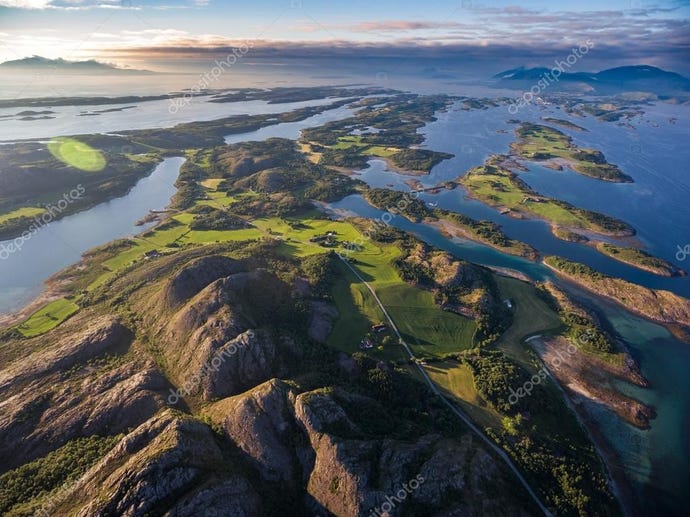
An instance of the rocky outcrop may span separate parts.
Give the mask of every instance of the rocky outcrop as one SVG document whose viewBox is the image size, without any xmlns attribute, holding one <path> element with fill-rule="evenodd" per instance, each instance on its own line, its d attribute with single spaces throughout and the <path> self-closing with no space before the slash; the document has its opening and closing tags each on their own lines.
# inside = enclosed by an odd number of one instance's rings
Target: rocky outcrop
<svg viewBox="0 0 690 517">
<path fill-rule="evenodd" d="M 200 292 L 177 312 L 159 335 L 158 339 L 164 344 L 163 352 L 175 381 L 185 394 L 200 395 L 205 401 L 239 393 L 271 378 L 286 373 L 285 362 L 281 359 L 286 355 L 298 355 L 300 350 L 288 341 L 261 330 L 264 323 L 250 306 L 249 293 L 254 287 L 277 279 L 265 271 L 238 273 L 215 281 Z"/>
<path fill-rule="evenodd" d="M 198 259 L 185 266 L 168 281 L 162 295 L 165 307 L 172 308 L 184 303 L 214 281 L 218 279 L 241 271 L 244 267 L 242 262 L 220 255 L 213 255 Z"/>
<path fill-rule="evenodd" d="M 24 360 L 18 362 L 0 371 L 0 393 L 11 386 L 15 388 L 24 381 L 35 377 L 69 369 L 74 365 L 91 359 L 119 346 L 127 346 L 131 339 L 131 333 L 116 317 L 106 316 L 92 319 L 88 329 L 70 334 L 54 343 L 41 339 L 44 346 Z"/>
<path fill-rule="evenodd" d="M 337 308 L 332 304 L 321 301 L 314 301 L 309 304 L 311 310 L 308 333 L 309 337 L 314 340 L 321 343 L 325 343 L 333 328 L 334 323 L 337 319 L 339 314 Z"/>
<path fill-rule="evenodd" d="M 260 497 L 246 478 L 240 474 L 230 473 L 223 468 L 224 456 L 209 427 L 189 417 L 176 415 L 168 410 L 150 419 L 124 438 L 97 464 L 60 498 L 64 502 L 53 509 L 58 514 L 68 509 L 76 515 L 86 517 L 116 515 L 133 517 L 147 515 L 192 516 L 199 515 L 202 508 L 204 515 L 227 515 L 240 516 L 261 515 Z"/>
<path fill-rule="evenodd" d="M 303 491 L 305 507 L 315 514 L 344 516 L 367 515 L 376 508 L 389 510 L 389 515 L 400 515 L 405 511 L 419 511 L 426 515 L 523 515 L 527 514 L 506 477 L 500 464 L 468 435 L 459 440 L 428 434 L 406 441 L 367 435 L 348 409 L 373 403 L 372 399 L 340 390 L 319 390 L 299 394 L 283 381 L 272 380 L 244 394 L 217 402 L 206 410 L 206 414 L 222 427 L 223 432 L 236 443 L 250 463 L 256 467 L 264 480 Z M 498 489 L 490 495 L 484 492 L 489 483 Z"/>
<path fill-rule="evenodd" d="M 151 361 L 144 364 L 128 363 L 100 374 L 87 368 L 68 377 L 57 374 L 36 379 L 30 382 L 26 388 L 0 401 L 0 466 L 5 470 L 44 455 L 74 438 L 82 436 L 116 434 L 142 423 L 158 411 L 164 404 L 163 394 L 170 385 Z"/>
</svg>

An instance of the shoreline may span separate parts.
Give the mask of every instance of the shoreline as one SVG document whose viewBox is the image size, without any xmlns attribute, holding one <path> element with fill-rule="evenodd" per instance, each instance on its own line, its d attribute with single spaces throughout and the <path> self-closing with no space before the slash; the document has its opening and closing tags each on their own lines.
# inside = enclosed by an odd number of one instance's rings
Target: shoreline
<svg viewBox="0 0 690 517">
<path fill-rule="evenodd" d="M 422 223 L 437 229 L 444 235 L 462 238 L 478 244 L 484 245 L 493 249 L 511 256 L 516 256 L 534 262 L 538 262 L 540 256 L 538 251 L 533 248 L 534 252 L 529 254 L 514 252 L 515 250 L 500 247 L 486 240 L 482 240 L 478 238 L 473 234 L 459 225 L 445 219 L 440 218 L 434 221 L 422 221 Z M 454 231 L 457 235 L 453 235 Z"/>
<path fill-rule="evenodd" d="M 535 352 L 546 369 L 554 384 L 561 393 L 564 402 L 571 411 L 581 427 L 589 438 L 607 473 L 609 487 L 620 506 L 625 517 L 635 515 L 630 503 L 632 499 L 632 489 L 624 472 L 619 467 L 620 463 L 618 454 L 598 428 L 596 423 L 583 407 L 587 401 L 585 396 L 564 387 L 560 379 L 556 376 L 543 358 L 543 352 L 532 344 L 533 339 L 541 341 L 542 346 L 546 347 L 546 343 L 542 336 L 534 336 L 530 339 L 530 346 Z M 612 411 L 609 406 L 605 406 Z"/>
<path fill-rule="evenodd" d="M 574 276 L 568 274 L 550 265 L 542 258 L 541 263 L 556 274 L 561 279 L 568 281 L 591 294 L 598 296 L 609 301 L 611 301 L 632 313 L 646 320 L 663 327 L 677 339 L 687 344 L 690 344 L 690 330 L 682 324 L 676 322 L 662 321 L 642 312 L 639 308 L 634 307 L 621 301 L 616 295 L 604 293 Z M 658 291 L 615 277 L 607 277 L 612 279 L 621 281 L 654 294 L 656 298 Z M 669 291 L 661 291 L 679 298 L 684 298 Z"/>
<path fill-rule="evenodd" d="M 11 312 L 0 312 L 0 333 L 5 331 L 28 318 L 42 307 L 51 302 L 61 298 L 66 294 L 62 289 L 67 280 L 57 280 L 51 277 L 44 283 L 40 292 L 26 303 L 16 310 Z"/>
</svg>

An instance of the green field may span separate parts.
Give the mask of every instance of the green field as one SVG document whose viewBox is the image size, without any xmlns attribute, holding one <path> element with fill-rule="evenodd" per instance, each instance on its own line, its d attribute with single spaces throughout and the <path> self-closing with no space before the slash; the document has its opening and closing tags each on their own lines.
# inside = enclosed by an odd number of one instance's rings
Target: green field
<svg viewBox="0 0 690 517">
<path fill-rule="evenodd" d="M 333 297 L 339 316 L 328 339 L 329 345 L 349 353 L 359 351 L 359 342 L 370 330 L 371 325 L 386 321 L 385 317 L 367 287 L 361 283 L 347 267 L 341 264 L 339 267 L 342 275 L 335 285 L 332 291 Z M 403 359 L 407 357 L 402 348 L 394 338 L 391 344 L 384 347 L 381 351 L 376 348 L 367 351 L 373 356 L 392 360 Z"/>
<path fill-rule="evenodd" d="M 385 158 L 389 158 L 401 150 L 399 147 L 389 147 L 377 145 L 369 145 L 362 142 L 362 136 L 358 135 L 346 135 L 338 138 L 338 143 L 329 147 L 336 150 L 342 150 L 351 149 L 361 155 L 368 156 L 373 156 Z"/>
<path fill-rule="evenodd" d="M 389 285 L 376 289 L 378 295 L 405 340 L 411 347 L 415 355 L 440 357 L 445 354 L 467 349 L 473 347 L 473 338 L 476 327 L 473 321 L 465 317 L 442 310 L 436 305 L 431 292 L 416 288 L 403 283 Z"/>
<path fill-rule="evenodd" d="M 64 299 L 58 299 L 46 305 L 33 314 L 25 321 L 15 327 L 21 335 L 28 338 L 40 335 L 54 328 L 64 321 L 79 310 L 79 306 L 70 300 Z"/>
<path fill-rule="evenodd" d="M 471 195 L 491 206 L 531 215 L 557 225 L 572 228 L 580 228 L 608 235 L 631 234 L 631 228 L 625 223 L 605 215 L 575 207 L 565 202 L 544 196 L 533 191 L 513 173 L 490 159 L 488 163 L 470 170 L 460 179 L 460 183 L 466 188 Z"/>
<path fill-rule="evenodd" d="M 462 409 L 470 415 L 472 420 L 484 428 L 491 427 L 496 428 L 500 427 L 502 415 L 491 408 L 476 390 L 473 374 L 469 366 L 452 361 L 443 361 L 445 362 L 431 363 L 423 367 L 434 383 L 443 391 L 453 399 L 458 402 Z"/>
<path fill-rule="evenodd" d="M 8 221 L 13 219 L 24 218 L 30 218 L 38 216 L 46 212 L 46 210 L 42 208 L 36 207 L 23 207 L 1 215 L 0 216 L 0 225 Z"/>
<path fill-rule="evenodd" d="M 513 307 L 513 322 L 506 332 L 501 336 L 493 346 L 498 347 L 509 356 L 517 360 L 525 366 L 531 363 L 531 359 L 525 350 L 524 339 L 537 334 L 544 334 L 562 330 L 564 326 L 559 316 L 541 299 L 537 296 L 535 287 L 525 282 L 515 279 L 496 275 L 495 278 L 503 298 L 511 300 Z"/>
</svg>

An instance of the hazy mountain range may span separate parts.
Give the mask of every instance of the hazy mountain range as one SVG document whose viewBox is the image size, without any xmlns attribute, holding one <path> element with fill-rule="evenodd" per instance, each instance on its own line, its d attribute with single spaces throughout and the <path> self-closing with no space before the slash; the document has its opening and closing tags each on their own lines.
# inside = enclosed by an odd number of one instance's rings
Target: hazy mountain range
<svg viewBox="0 0 690 517">
<path fill-rule="evenodd" d="M 644 65 L 611 68 L 598 72 L 564 72 L 554 80 L 547 79 L 558 75 L 552 73 L 553 69 L 542 67 L 529 68 L 521 67 L 508 70 L 496 74 L 493 78 L 498 80 L 501 87 L 528 89 L 542 79 L 546 78 L 550 89 L 575 90 L 591 93 L 608 94 L 636 91 L 652 92 L 658 94 L 667 94 L 683 92 L 690 92 L 690 79 L 676 73 L 663 70 L 656 67 Z"/>
<path fill-rule="evenodd" d="M 0 63 L 0 67 L 6 68 L 29 69 L 49 69 L 72 72 L 107 73 L 126 73 L 151 74 L 156 72 L 144 70 L 121 68 L 115 65 L 105 63 L 95 60 L 72 61 L 61 58 L 52 59 L 34 55 L 34 56 L 15 60 L 11 60 Z"/>
</svg>

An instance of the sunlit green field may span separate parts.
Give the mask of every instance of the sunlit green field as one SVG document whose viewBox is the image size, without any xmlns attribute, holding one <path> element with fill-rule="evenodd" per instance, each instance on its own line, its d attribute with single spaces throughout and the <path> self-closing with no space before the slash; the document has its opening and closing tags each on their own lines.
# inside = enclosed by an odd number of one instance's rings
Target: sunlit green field
<svg viewBox="0 0 690 517">
<path fill-rule="evenodd" d="M 34 337 L 42 334 L 57 326 L 79 310 L 78 305 L 71 301 L 66 299 L 60 299 L 49 303 L 33 314 L 25 321 L 15 328 L 25 337 Z"/>
<path fill-rule="evenodd" d="M 23 207 L 1 215 L 0 216 L 0 225 L 9 220 L 18 218 L 29 217 L 35 217 L 40 215 L 46 212 L 46 210 L 42 208 L 36 207 Z"/>
<path fill-rule="evenodd" d="M 500 205 L 513 209 L 529 212 L 540 218 L 560 225 L 584 228 L 591 228 L 592 224 L 588 219 L 579 215 L 576 210 L 564 208 L 548 200 L 544 200 L 541 202 L 527 201 L 523 203 L 524 198 L 533 194 L 521 189 L 512 182 L 508 176 L 496 174 L 475 174 L 469 173 L 462 181 L 463 185 L 474 195 L 479 199 L 493 206 Z"/>
</svg>

